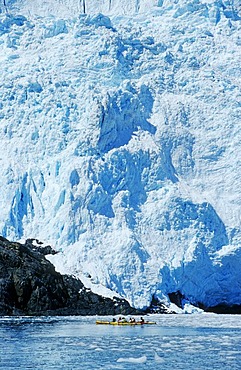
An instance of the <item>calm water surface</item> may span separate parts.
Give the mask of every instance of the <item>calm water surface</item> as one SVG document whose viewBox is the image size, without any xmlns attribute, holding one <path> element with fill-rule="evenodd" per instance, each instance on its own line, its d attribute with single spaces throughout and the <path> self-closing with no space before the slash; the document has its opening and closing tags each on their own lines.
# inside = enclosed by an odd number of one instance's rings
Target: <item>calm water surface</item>
<svg viewBox="0 0 241 370">
<path fill-rule="evenodd" d="M 198 369 L 211 370 L 215 369 L 230 370 L 241 369 L 241 316 L 204 314 L 197 315 L 166 315 L 150 316 L 149 319 L 154 319 L 158 325 L 138 327 L 131 327 L 99 326 L 95 324 L 96 317 L 58 317 L 14 318 L 4 317 L 0 318 L 0 368 L 5 370 L 12 369 L 44 369 L 48 370 L 55 369 L 72 370 L 79 369 L 83 370 L 110 369 L 163 369 Z"/>
</svg>

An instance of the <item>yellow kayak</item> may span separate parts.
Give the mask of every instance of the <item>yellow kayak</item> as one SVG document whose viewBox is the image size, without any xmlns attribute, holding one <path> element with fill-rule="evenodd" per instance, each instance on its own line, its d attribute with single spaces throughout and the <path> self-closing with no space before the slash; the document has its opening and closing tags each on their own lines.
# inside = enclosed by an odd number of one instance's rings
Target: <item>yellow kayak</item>
<svg viewBox="0 0 241 370">
<path fill-rule="evenodd" d="M 148 321 L 143 322 L 145 323 L 139 322 L 126 322 L 110 321 L 104 321 L 98 320 L 97 319 L 96 324 L 101 325 L 99 324 L 106 325 L 123 326 L 127 326 L 144 325 L 151 325 L 156 324 L 156 322 Z"/>
</svg>

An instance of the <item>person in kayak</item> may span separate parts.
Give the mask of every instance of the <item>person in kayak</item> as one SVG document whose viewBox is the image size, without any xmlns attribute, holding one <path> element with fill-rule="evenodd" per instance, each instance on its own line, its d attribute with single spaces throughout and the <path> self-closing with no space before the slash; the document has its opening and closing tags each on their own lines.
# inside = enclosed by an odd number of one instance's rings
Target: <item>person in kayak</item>
<svg viewBox="0 0 241 370">
<path fill-rule="evenodd" d="M 124 318 L 126 317 L 119 317 L 118 322 L 119 323 L 124 323 L 128 321 Z"/>
<path fill-rule="evenodd" d="M 140 323 L 143 324 L 145 323 L 144 318 L 142 316 L 140 319 Z"/>
</svg>

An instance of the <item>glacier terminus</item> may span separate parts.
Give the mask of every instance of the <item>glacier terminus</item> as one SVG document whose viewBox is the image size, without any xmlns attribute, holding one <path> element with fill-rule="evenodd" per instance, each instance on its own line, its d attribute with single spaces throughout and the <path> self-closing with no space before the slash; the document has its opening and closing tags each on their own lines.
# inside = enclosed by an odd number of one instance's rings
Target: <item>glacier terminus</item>
<svg viewBox="0 0 241 370">
<path fill-rule="evenodd" d="M 75 275 L 94 291 L 104 294 L 118 295 L 128 300 L 135 308 L 147 308 L 154 298 L 169 304 L 170 293 L 178 293 L 193 305 L 205 307 L 241 305 L 241 64 L 241 6 L 239 0 L 48 0 L 0 0 L 0 161 L 1 169 L 0 186 L 1 194 L 0 235 L 12 240 L 35 238 L 49 244 L 59 252 L 49 258 L 58 271 Z"/>
</svg>

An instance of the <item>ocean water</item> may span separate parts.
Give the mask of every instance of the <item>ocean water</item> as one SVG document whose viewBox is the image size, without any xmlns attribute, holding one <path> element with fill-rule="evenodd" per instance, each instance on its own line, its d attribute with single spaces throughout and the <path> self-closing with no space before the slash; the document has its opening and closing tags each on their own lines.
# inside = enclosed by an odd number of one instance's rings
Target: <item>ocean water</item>
<svg viewBox="0 0 241 370">
<path fill-rule="evenodd" d="M 199 315 L 161 315 L 148 317 L 149 320 L 155 320 L 157 324 L 152 326 L 138 326 L 132 327 L 95 325 L 96 317 L 0 317 L 0 369 L 42 369 L 46 370 L 55 369 L 71 370 L 78 369 L 85 370 L 108 369 L 170 369 L 174 370 L 179 369 L 211 370 L 216 369 L 241 369 L 241 316 L 233 315 L 197 314 Z"/>
</svg>

